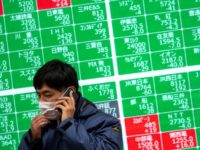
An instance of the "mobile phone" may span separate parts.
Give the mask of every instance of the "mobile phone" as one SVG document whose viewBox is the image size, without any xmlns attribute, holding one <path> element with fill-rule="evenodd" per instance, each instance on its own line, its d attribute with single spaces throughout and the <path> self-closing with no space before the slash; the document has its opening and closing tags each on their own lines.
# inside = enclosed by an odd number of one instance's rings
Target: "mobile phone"
<svg viewBox="0 0 200 150">
<path fill-rule="evenodd" d="M 72 87 L 68 87 L 64 94 L 64 96 L 68 96 L 69 97 L 72 90 L 72 94 L 76 102 L 78 98 L 78 95 L 74 90 Z"/>
</svg>

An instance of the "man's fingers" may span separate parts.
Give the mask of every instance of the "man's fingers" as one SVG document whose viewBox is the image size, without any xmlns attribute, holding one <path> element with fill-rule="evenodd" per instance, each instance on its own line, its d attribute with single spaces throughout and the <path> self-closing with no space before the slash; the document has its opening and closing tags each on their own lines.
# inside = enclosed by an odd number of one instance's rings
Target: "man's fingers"
<svg viewBox="0 0 200 150">
<path fill-rule="evenodd" d="M 64 100 L 57 104 L 61 104 L 67 107 L 67 106 L 74 107 L 75 105 L 75 101 L 72 93 L 74 92 L 70 92 L 70 97 L 61 97 L 57 100 Z"/>
<path fill-rule="evenodd" d="M 45 118 L 45 116 L 41 114 L 37 115 L 34 119 L 33 117 L 33 120 L 38 120 L 42 118 Z"/>
<path fill-rule="evenodd" d="M 68 100 L 70 100 L 70 97 L 61 97 L 57 100 L 61 102 L 56 103 L 58 104 L 56 105 L 61 104 L 68 103 Z"/>
<path fill-rule="evenodd" d="M 55 108 L 58 108 L 62 110 L 65 110 L 65 106 L 64 106 L 60 104 L 55 106 L 57 107 Z"/>
<path fill-rule="evenodd" d="M 37 125 L 40 127 L 44 126 L 44 125 L 48 124 L 48 121 L 43 121 L 45 122 L 41 122 Z"/>
<path fill-rule="evenodd" d="M 48 119 L 44 118 L 41 118 L 41 119 L 33 121 L 33 125 L 36 124 L 40 123 L 41 122 L 48 122 Z"/>
<path fill-rule="evenodd" d="M 47 120 L 45 116 L 43 115 L 39 115 L 37 116 L 32 120 L 35 122 L 37 122 L 41 120 L 42 119 L 46 119 Z"/>
<path fill-rule="evenodd" d="M 32 125 L 34 126 L 36 124 L 40 124 L 42 122 L 48 123 L 48 119 L 43 115 L 39 115 L 35 117 L 32 121 Z"/>
<path fill-rule="evenodd" d="M 70 98 L 63 98 L 65 99 L 61 99 L 63 100 L 57 104 L 56 107 L 60 105 L 65 106 L 63 107 L 68 107 L 70 104 L 68 100 Z"/>
<path fill-rule="evenodd" d="M 75 109 L 75 105 L 74 107 L 73 103 L 61 102 L 63 103 L 61 103 L 58 105 L 56 105 L 56 108 L 58 108 L 62 110 L 63 111 L 72 110 L 70 109 Z"/>
</svg>

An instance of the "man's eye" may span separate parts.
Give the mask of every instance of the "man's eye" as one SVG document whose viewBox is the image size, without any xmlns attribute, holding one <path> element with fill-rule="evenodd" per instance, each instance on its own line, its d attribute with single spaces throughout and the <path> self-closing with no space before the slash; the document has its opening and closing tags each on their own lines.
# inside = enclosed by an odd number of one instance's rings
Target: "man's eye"
<svg viewBox="0 0 200 150">
<path fill-rule="evenodd" d="M 52 97 L 52 95 L 44 95 L 48 98 Z"/>
</svg>

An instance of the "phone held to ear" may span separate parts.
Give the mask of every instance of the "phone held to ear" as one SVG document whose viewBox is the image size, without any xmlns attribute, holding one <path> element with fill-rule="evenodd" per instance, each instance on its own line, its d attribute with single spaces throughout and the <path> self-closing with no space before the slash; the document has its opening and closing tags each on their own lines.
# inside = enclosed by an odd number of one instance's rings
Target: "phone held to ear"
<svg viewBox="0 0 200 150">
<path fill-rule="evenodd" d="M 76 92 L 75 92 L 73 88 L 69 87 L 70 88 L 67 88 L 66 92 L 65 90 L 64 96 L 66 96 L 70 97 L 70 93 L 72 92 L 72 95 L 75 101 L 76 102 L 78 98 L 78 96 Z"/>
<path fill-rule="evenodd" d="M 56 108 L 55 108 L 57 104 L 61 103 L 63 100 L 55 102 L 39 102 L 39 105 L 42 113 L 47 119 L 51 121 L 52 120 L 60 120 L 62 113 L 62 111 Z M 75 92 L 73 88 L 69 87 L 64 93 L 63 96 L 68 96 L 69 98 L 71 91 L 73 96 L 73 97 L 76 102 L 78 98 L 78 96 L 76 92 Z"/>
</svg>

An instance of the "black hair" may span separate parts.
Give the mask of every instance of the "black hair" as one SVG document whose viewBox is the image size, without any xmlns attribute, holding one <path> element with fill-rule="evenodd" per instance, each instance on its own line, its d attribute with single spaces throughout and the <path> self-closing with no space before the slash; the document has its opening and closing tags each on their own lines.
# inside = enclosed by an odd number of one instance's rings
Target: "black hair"
<svg viewBox="0 0 200 150">
<path fill-rule="evenodd" d="M 51 88 L 61 91 L 61 90 L 70 86 L 76 86 L 74 87 L 78 90 L 79 85 L 78 82 L 77 74 L 75 70 L 71 65 L 56 59 L 52 60 L 43 65 L 36 73 L 33 80 L 33 84 L 35 89 L 41 89 L 43 85 L 44 84 L 45 84 Z"/>
</svg>

